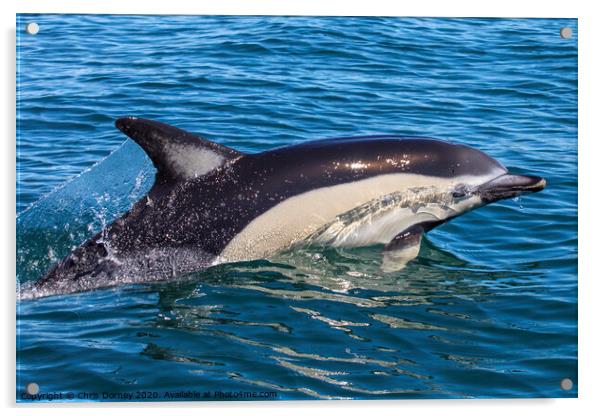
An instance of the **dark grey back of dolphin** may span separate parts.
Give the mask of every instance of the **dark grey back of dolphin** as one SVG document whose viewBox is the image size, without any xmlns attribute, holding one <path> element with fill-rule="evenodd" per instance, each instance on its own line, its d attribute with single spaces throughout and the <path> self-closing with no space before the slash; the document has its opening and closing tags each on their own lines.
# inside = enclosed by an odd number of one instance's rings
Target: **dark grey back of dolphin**
<svg viewBox="0 0 602 416">
<path fill-rule="evenodd" d="M 112 234 L 120 250 L 169 245 L 198 247 L 216 255 L 252 220 L 287 198 L 318 188 L 337 185 L 392 173 L 407 173 L 448 178 L 466 175 L 476 176 L 498 171 L 500 176 L 507 171 L 502 165 L 482 152 L 466 146 L 427 138 L 409 137 L 388 135 L 330 139 L 308 142 L 258 153 L 244 155 L 232 150 L 233 162 L 195 179 L 180 181 L 172 174 L 166 175 L 161 171 L 162 161 L 156 162 L 158 182 L 150 193 L 153 205 L 143 204 L 133 209 L 127 224 L 137 229 L 127 233 L 119 226 Z M 163 135 L 191 140 L 192 134 L 152 120 L 125 118 L 117 120 L 116 125 L 145 149 L 150 148 L 155 155 L 154 144 Z M 133 216 L 148 225 L 141 228 Z M 219 147 L 220 153 L 229 148 Z M 198 137 L 199 144 L 205 142 Z"/>
</svg>

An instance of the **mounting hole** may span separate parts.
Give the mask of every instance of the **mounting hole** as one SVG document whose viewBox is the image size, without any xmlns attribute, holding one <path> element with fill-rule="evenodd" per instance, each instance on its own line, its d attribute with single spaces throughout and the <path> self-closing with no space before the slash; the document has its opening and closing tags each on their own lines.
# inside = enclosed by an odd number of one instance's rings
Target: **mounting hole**
<svg viewBox="0 0 602 416">
<path fill-rule="evenodd" d="M 571 379 L 567 378 L 566 378 L 562 380 L 561 381 L 560 385 L 562 389 L 562 390 L 567 391 L 571 390 L 573 386 L 573 383 Z"/>
<path fill-rule="evenodd" d="M 34 22 L 31 22 L 26 25 L 26 32 L 31 35 L 35 35 L 39 32 L 39 28 L 40 29 L 38 24 Z"/>
<path fill-rule="evenodd" d="M 572 37 L 572 29 L 569 27 L 564 27 L 560 29 L 560 36 L 564 39 L 568 39 Z"/>
<path fill-rule="evenodd" d="M 39 385 L 36 383 L 30 383 L 26 386 L 26 390 L 28 394 L 33 395 L 37 394 L 39 391 Z"/>
</svg>

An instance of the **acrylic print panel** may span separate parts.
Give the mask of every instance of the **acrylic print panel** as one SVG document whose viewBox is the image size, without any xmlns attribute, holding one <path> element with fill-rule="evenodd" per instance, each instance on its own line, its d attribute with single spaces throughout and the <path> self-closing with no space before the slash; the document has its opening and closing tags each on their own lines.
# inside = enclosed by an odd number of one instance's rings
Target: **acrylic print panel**
<svg viewBox="0 0 602 416">
<path fill-rule="evenodd" d="M 577 21 L 570 19 L 206 16 L 18 15 L 17 20 L 17 401 L 118 401 L 577 397 Z M 37 34 L 25 31 L 35 21 Z"/>
</svg>

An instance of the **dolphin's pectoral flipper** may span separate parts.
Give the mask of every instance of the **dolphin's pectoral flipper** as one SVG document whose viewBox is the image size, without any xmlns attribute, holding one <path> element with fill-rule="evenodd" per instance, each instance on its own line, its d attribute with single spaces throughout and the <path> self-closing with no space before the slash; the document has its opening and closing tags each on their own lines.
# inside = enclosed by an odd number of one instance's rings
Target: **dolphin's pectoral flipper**
<svg viewBox="0 0 602 416">
<path fill-rule="evenodd" d="M 204 175 L 232 160 L 239 158 L 243 154 L 235 150 L 207 140 L 172 126 L 155 121 L 133 117 L 119 118 L 115 123 L 116 127 L 136 142 L 146 153 L 152 161 L 157 170 L 157 183 L 162 184 L 179 180 L 184 180 Z"/>
<path fill-rule="evenodd" d="M 381 268 L 386 272 L 392 272 L 400 270 L 404 268 L 408 262 L 414 259 L 418 256 L 423 233 L 425 232 L 423 224 L 416 224 L 404 230 L 395 236 L 391 242 L 386 245 L 383 251 L 383 260 Z"/>
</svg>

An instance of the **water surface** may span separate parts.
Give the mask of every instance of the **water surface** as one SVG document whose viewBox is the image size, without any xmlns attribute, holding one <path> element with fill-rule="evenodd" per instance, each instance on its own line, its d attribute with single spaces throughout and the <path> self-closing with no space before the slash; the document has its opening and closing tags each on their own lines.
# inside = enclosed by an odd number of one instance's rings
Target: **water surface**
<svg viewBox="0 0 602 416">
<path fill-rule="evenodd" d="M 547 19 L 487 19 L 22 15 L 18 16 L 17 127 L 17 279 L 21 285 L 39 278 L 48 266 L 127 209 L 151 186 L 154 172 L 144 153 L 113 127 L 114 118 L 128 114 L 161 120 L 248 153 L 318 138 L 378 134 L 431 136 L 474 146 L 499 160 L 514 172 L 545 176 L 549 186 L 542 193 L 489 205 L 429 232 L 418 258 L 402 271 L 387 274 L 380 270 L 381 246 L 349 250 L 305 249 L 259 261 L 224 265 L 162 284 L 126 286 L 17 303 L 17 401 L 30 381 L 39 383 L 41 393 L 74 393 L 74 400 L 127 400 L 126 393 L 149 392 L 151 399 L 178 400 L 165 392 L 198 392 L 202 399 L 275 399 L 348 398 L 377 399 L 507 397 L 576 397 L 577 386 L 577 20 Z M 20 31 L 28 21 L 36 21 L 42 30 L 34 37 Z M 567 393 L 559 388 L 562 378 L 572 378 L 575 387 Z M 565 26 L 573 28 L 573 39 L 561 39 L 558 31 Z"/>
</svg>

